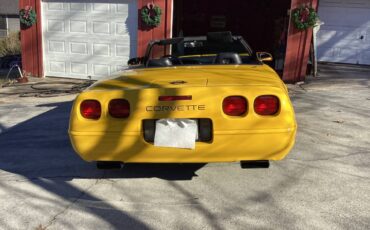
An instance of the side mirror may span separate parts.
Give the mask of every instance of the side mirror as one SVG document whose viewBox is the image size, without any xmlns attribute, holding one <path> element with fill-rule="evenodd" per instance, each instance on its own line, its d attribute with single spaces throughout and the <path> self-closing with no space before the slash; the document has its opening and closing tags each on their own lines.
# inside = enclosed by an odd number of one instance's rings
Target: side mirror
<svg viewBox="0 0 370 230">
<path fill-rule="evenodd" d="M 130 66 L 134 65 L 138 65 L 142 64 L 143 58 L 141 57 L 135 57 L 137 58 L 132 58 L 128 60 L 127 64 Z"/>
<path fill-rule="evenodd" d="M 259 61 L 264 62 L 269 62 L 273 61 L 273 57 L 270 53 L 266 52 L 257 52 L 256 55 Z"/>
</svg>

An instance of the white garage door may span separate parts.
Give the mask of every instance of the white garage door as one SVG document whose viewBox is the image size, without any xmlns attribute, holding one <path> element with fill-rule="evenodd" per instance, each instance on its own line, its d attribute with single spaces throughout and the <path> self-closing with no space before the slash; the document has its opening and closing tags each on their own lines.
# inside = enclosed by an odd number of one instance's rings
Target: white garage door
<svg viewBox="0 0 370 230">
<path fill-rule="evenodd" d="M 318 60 L 321 61 L 370 65 L 370 0 L 320 0 L 319 11 L 319 18 L 325 23 L 321 28 L 318 34 Z"/>
<path fill-rule="evenodd" d="M 51 76 L 81 78 L 86 78 L 90 76 L 94 79 L 98 79 L 102 77 L 113 73 L 125 67 L 129 58 L 136 56 L 137 42 L 137 9 L 136 0 L 46 0 L 42 2 L 43 34 L 44 66 L 45 76 Z"/>
</svg>

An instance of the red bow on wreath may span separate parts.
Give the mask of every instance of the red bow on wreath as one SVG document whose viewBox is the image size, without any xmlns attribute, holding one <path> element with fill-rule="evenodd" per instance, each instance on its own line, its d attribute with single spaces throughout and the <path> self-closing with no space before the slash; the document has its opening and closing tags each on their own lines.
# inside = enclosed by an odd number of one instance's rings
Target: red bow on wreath
<svg viewBox="0 0 370 230">
<path fill-rule="evenodd" d="M 28 19 L 30 14 L 30 12 L 32 9 L 32 7 L 30 6 L 26 6 L 25 9 L 25 13 L 23 17 L 26 19 Z"/>
<path fill-rule="evenodd" d="M 153 9 L 155 5 L 153 4 L 155 3 L 148 3 L 147 6 L 148 9 Z"/>
<path fill-rule="evenodd" d="M 306 22 L 308 20 L 310 13 L 309 9 L 307 8 L 306 8 L 301 12 L 300 17 L 301 19 L 299 20 L 303 23 Z"/>
</svg>

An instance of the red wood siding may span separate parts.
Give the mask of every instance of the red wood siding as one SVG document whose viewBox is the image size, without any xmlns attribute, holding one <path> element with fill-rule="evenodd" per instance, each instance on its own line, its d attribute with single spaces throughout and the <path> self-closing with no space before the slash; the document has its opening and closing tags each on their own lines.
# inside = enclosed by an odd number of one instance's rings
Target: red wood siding
<svg viewBox="0 0 370 230">
<path fill-rule="evenodd" d="M 31 75 L 37 77 L 42 77 L 43 75 L 42 42 L 41 7 L 41 0 L 19 0 L 19 8 L 22 9 L 27 6 L 31 6 L 35 10 L 37 14 L 37 23 L 31 27 L 27 28 L 21 27 L 21 38 L 22 56 L 22 60 L 23 72 L 27 75 Z"/>
<path fill-rule="evenodd" d="M 286 82 L 293 82 L 304 81 L 306 73 L 310 47 L 312 36 L 312 29 L 305 31 L 300 31 L 295 28 L 291 20 L 290 21 L 287 45 L 285 62 L 283 76 L 283 80 Z M 295 9 L 303 4 L 312 4 L 313 7 L 317 9 L 318 0 L 292 0 L 291 9 Z"/>
<path fill-rule="evenodd" d="M 156 39 L 171 38 L 172 22 L 172 0 L 138 0 L 138 27 L 139 25 L 138 34 L 138 46 L 137 53 L 138 57 L 144 56 L 147 45 L 150 40 Z M 161 24 L 157 27 L 153 28 L 149 28 L 144 25 L 141 20 L 140 12 L 141 8 L 147 5 L 149 3 L 153 3 L 161 8 L 162 10 Z"/>
</svg>

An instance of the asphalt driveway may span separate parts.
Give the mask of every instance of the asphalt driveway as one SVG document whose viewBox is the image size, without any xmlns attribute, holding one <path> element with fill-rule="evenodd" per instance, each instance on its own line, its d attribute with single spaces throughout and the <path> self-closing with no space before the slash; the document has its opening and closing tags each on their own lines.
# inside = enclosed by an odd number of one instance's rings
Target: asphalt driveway
<svg viewBox="0 0 370 230">
<path fill-rule="evenodd" d="M 241 169 L 238 163 L 217 164 L 167 165 L 130 165 L 120 170 L 98 171 L 93 164 L 85 163 L 73 151 L 68 140 L 67 131 L 69 113 L 75 94 L 67 89 L 83 83 L 71 80 L 48 79 L 31 88 L 32 83 L 20 86 L 5 87 L 0 90 L 0 229 L 370 229 L 370 68 L 326 65 L 321 67 L 320 77 L 316 79 L 310 78 L 307 84 L 289 86 L 292 100 L 295 107 L 299 129 L 295 147 L 285 160 L 272 163 L 270 169 Z M 43 91 L 44 87 L 63 89 L 58 91 Z"/>
</svg>

